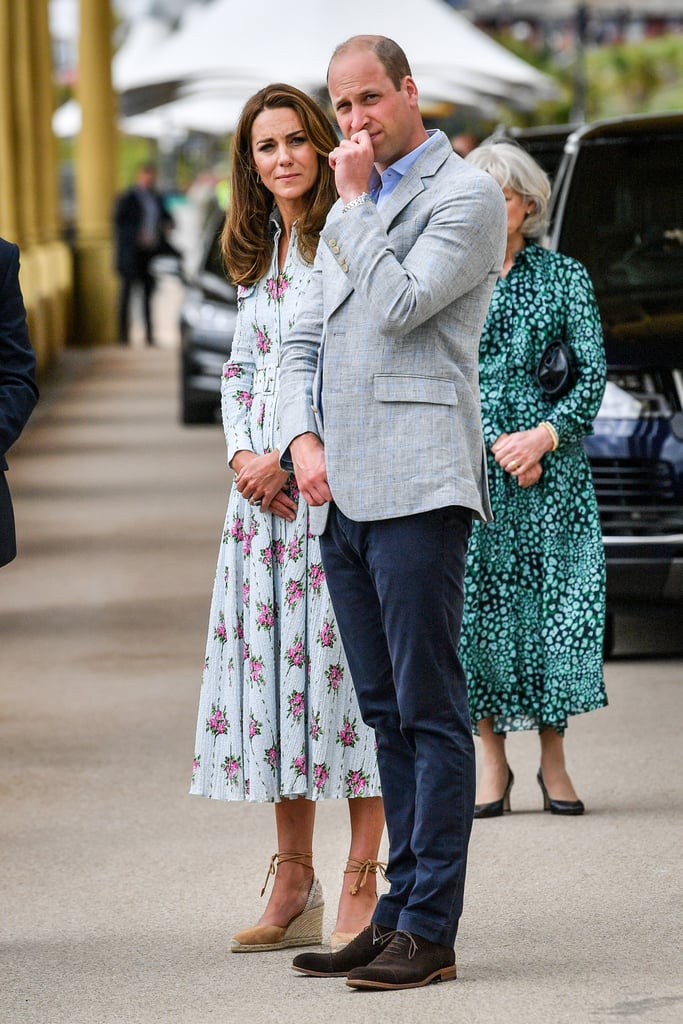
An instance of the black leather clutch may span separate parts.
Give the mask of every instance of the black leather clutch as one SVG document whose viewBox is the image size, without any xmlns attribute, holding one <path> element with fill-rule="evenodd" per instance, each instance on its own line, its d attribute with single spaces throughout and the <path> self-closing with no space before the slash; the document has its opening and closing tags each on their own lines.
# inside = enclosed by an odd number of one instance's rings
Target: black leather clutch
<svg viewBox="0 0 683 1024">
<path fill-rule="evenodd" d="M 540 357 L 536 372 L 537 381 L 541 389 L 547 397 L 553 401 L 565 396 L 575 384 L 578 378 L 576 363 L 574 354 L 566 343 L 560 340 L 555 340 L 547 345 Z"/>
</svg>

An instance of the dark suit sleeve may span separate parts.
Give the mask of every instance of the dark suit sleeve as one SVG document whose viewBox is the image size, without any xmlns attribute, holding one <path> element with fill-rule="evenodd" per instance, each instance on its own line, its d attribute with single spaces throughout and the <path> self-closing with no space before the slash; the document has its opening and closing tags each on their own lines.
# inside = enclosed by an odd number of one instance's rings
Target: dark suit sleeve
<svg viewBox="0 0 683 1024">
<path fill-rule="evenodd" d="M 36 363 L 35 355 L 29 340 L 25 308 L 19 282 L 19 251 L 16 245 L 0 240 L 0 465 L 4 467 L 4 458 L 8 450 L 20 435 L 38 399 L 38 390 L 35 377 Z"/>
</svg>

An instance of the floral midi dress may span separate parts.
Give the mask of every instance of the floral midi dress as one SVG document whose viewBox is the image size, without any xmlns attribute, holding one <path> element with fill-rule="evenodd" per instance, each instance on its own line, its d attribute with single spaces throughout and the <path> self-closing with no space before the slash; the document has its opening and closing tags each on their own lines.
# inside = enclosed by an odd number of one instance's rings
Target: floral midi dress
<svg viewBox="0 0 683 1024">
<path fill-rule="evenodd" d="M 589 434 L 605 388 L 605 362 L 600 319 L 589 274 L 579 262 L 530 242 L 517 256 L 509 274 L 496 283 L 480 346 L 480 380 L 483 424 L 494 522 L 474 524 L 467 557 L 464 613 L 460 652 L 467 678 L 472 722 L 492 716 L 495 732 L 551 727 L 563 734 L 569 716 L 599 708 L 607 703 L 603 679 L 603 641 L 605 606 L 605 563 L 597 504 L 582 436 Z M 495 460 L 489 449 L 502 433 L 535 428 L 541 421 L 550 421 L 559 436 L 559 447 L 542 458 L 543 474 L 537 484 L 523 489 Z M 544 346 L 557 338 L 565 338 L 575 355 L 580 379 L 564 398 L 552 402 L 543 395 L 534 374 Z"/>
<path fill-rule="evenodd" d="M 233 484 L 230 493 L 213 591 L 197 725 L 191 793 L 226 800 L 274 801 L 299 795 L 312 799 L 375 796 L 380 794 L 374 731 L 363 724 L 325 581 L 318 540 L 308 533 L 308 508 L 291 477 L 288 487 L 291 497 L 299 504 L 294 523 L 249 505 Z M 224 365 L 221 391 L 228 464 L 239 449 L 264 453 L 278 446 L 277 410 L 278 368 L 281 339 L 293 323 L 299 299 L 306 290 L 312 268 L 300 258 L 293 231 L 283 272 L 277 269 L 278 222 L 274 221 L 274 252 L 270 271 L 256 286 L 238 289 L 238 316 L 230 361 Z"/>
</svg>

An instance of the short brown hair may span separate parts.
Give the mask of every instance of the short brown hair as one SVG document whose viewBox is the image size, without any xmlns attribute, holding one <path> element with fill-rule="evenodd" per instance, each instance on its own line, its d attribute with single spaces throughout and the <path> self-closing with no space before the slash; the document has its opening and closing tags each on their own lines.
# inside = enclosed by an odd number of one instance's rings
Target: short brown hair
<svg viewBox="0 0 683 1024">
<path fill-rule="evenodd" d="M 379 35 L 357 35 L 350 38 L 336 47 L 329 62 L 327 75 L 328 81 L 331 66 L 336 57 L 354 50 L 364 50 L 374 53 L 382 65 L 398 92 L 401 87 L 401 83 L 406 76 L 412 77 L 411 69 L 405 53 L 401 47 L 394 41 L 387 37 Z"/>
<path fill-rule="evenodd" d="M 266 109 L 290 108 L 299 116 L 306 137 L 318 154 L 319 174 L 310 194 L 310 203 L 296 225 L 299 254 L 309 263 L 315 258 L 320 232 L 330 208 L 337 197 L 333 172 L 329 165 L 328 156 L 339 140 L 325 114 L 315 101 L 305 93 L 288 84 L 274 83 L 263 88 L 249 99 L 243 109 L 233 137 L 230 202 L 221 238 L 222 254 L 227 271 L 235 284 L 249 285 L 256 283 L 268 270 L 272 256 L 272 245 L 268 227 L 273 201 L 271 193 L 258 178 L 253 160 L 251 136 L 255 118 Z"/>
</svg>

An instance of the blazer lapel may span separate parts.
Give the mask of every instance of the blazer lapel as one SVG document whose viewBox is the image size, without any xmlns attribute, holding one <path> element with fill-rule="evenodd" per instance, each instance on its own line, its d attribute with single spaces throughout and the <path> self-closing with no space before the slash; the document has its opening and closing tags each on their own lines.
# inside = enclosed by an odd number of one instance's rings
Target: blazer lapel
<svg viewBox="0 0 683 1024">
<path fill-rule="evenodd" d="M 378 211 L 387 229 L 401 212 L 425 187 L 425 179 L 431 177 L 437 172 L 444 162 L 453 152 L 451 144 L 443 133 L 440 132 L 403 177 L 398 185 L 383 204 L 379 207 Z"/>
</svg>

